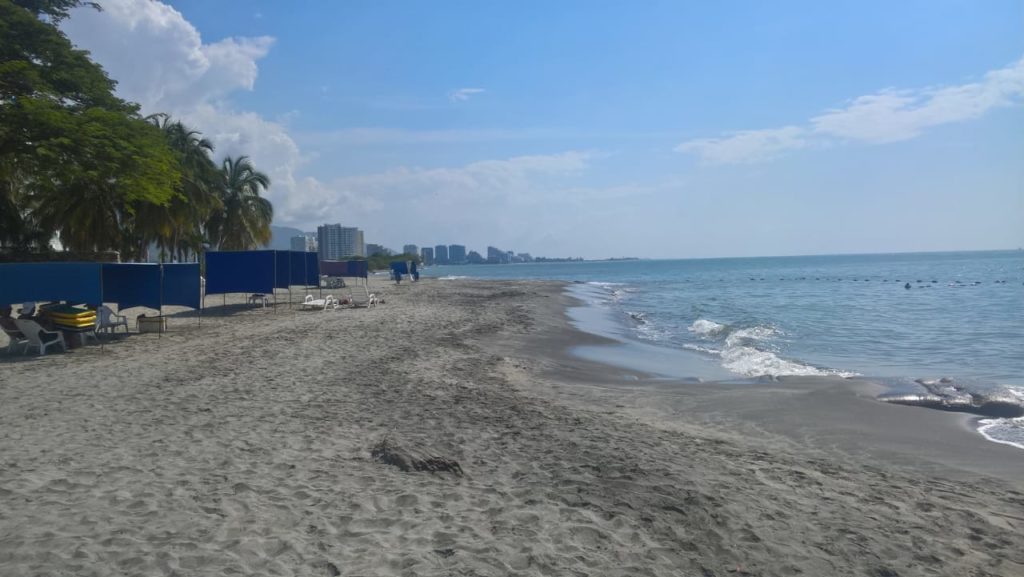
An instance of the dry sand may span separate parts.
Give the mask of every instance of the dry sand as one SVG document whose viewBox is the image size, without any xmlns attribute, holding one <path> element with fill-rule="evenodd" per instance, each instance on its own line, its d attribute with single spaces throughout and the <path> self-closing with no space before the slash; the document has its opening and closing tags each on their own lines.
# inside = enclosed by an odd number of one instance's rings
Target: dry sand
<svg viewBox="0 0 1024 577">
<path fill-rule="evenodd" d="M 824 380 L 796 380 L 748 386 L 669 383 L 566 357 L 568 344 L 598 341 L 566 326 L 562 288 L 555 283 L 432 281 L 384 288 L 386 304 L 375 308 L 318 312 L 233 306 L 224 317 L 209 308 L 200 328 L 191 317 L 174 318 L 167 335 L 131 335 L 108 344 L 40 358 L 0 357 L 0 576 L 182 575 L 594 575 L 1023 576 L 1024 561 L 1024 452 L 986 442 L 953 415 L 871 402 L 863 384 Z M 402 470 L 419 464 L 455 469 L 454 473 Z M 384 463 L 370 455 L 384 440 L 391 450 Z"/>
</svg>

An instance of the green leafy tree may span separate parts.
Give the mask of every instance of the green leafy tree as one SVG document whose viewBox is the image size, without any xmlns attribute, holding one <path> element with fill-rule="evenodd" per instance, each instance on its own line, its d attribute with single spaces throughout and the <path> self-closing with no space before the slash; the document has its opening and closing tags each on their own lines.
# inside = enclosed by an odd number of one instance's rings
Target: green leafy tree
<svg viewBox="0 0 1024 577">
<path fill-rule="evenodd" d="M 114 96 L 115 84 L 85 51 L 75 49 L 56 25 L 74 7 L 94 4 L 69 0 L 0 0 L 0 212 L 0 219 L 5 225 L 0 241 L 15 246 L 33 245 L 44 246 L 55 233 L 66 248 L 81 250 L 121 249 L 132 253 L 136 208 L 142 204 L 167 205 L 170 201 L 181 178 L 178 166 L 159 129 L 140 118 L 137 106 Z"/>
<path fill-rule="evenodd" d="M 271 238 L 270 226 L 273 216 L 273 208 L 270 201 L 260 196 L 260 191 L 268 189 L 270 185 L 269 177 L 263 173 L 256 171 L 247 156 L 242 156 L 235 159 L 227 157 L 223 160 L 220 172 L 219 192 L 222 208 L 214 211 L 208 223 L 207 228 L 211 242 L 222 250 L 250 250 L 267 244 Z"/>
</svg>

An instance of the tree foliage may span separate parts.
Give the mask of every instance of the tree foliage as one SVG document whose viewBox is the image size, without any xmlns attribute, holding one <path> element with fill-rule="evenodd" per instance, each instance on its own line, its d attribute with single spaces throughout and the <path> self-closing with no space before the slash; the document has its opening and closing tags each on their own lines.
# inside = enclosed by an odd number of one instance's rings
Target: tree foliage
<svg viewBox="0 0 1024 577">
<path fill-rule="evenodd" d="M 245 250 L 268 244 L 272 238 L 270 226 L 273 216 L 273 209 L 271 203 L 260 195 L 260 191 L 269 188 L 270 182 L 269 177 L 255 169 L 247 157 L 243 156 L 236 159 L 227 156 L 223 161 L 220 172 L 219 191 L 222 208 L 214 212 L 209 221 L 208 230 L 211 239 L 217 247 L 223 250 Z"/>
<path fill-rule="evenodd" d="M 0 0 L 0 246 L 47 248 L 54 237 L 66 248 L 77 250 L 120 250 L 124 258 L 141 258 L 151 242 L 179 261 L 199 252 L 208 240 L 224 248 L 247 249 L 269 242 L 272 205 L 259 194 L 269 186 L 269 179 L 254 168 L 247 158 L 226 159 L 219 170 L 212 160 L 213 145 L 198 132 L 163 114 L 141 118 L 138 106 L 114 95 L 116 85 L 86 51 L 76 49 L 56 25 L 76 7 L 100 8 L 96 3 L 78 0 Z"/>
</svg>

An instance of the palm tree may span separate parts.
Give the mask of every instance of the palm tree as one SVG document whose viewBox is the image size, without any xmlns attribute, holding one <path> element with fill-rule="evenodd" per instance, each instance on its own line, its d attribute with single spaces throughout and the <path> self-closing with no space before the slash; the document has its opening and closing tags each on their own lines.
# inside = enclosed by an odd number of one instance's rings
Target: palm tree
<svg viewBox="0 0 1024 577">
<path fill-rule="evenodd" d="M 185 261 L 194 250 L 195 238 L 204 236 L 203 226 L 215 211 L 222 207 L 217 191 L 219 176 L 216 166 L 211 159 L 214 145 L 197 131 L 189 128 L 179 121 L 173 121 L 169 115 L 161 113 L 150 116 L 146 119 L 162 130 L 168 146 L 176 153 L 182 174 L 182 179 L 175 195 L 167 206 L 146 205 L 139 208 L 139 223 L 145 233 L 141 235 L 145 243 L 156 242 L 162 253 L 170 254 L 171 260 Z"/>
<path fill-rule="evenodd" d="M 263 173 L 256 171 L 248 157 L 244 156 L 234 159 L 229 156 L 224 159 L 220 171 L 219 193 L 222 208 L 214 211 L 207 224 L 207 232 L 212 243 L 222 250 L 247 250 L 266 245 L 271 239 L 270 225 L 273 217 L 273 208 L 270 201 L 260 196 L 260 189 L 267 190 L 270 184 L 269 177 Z"/>
</svg>

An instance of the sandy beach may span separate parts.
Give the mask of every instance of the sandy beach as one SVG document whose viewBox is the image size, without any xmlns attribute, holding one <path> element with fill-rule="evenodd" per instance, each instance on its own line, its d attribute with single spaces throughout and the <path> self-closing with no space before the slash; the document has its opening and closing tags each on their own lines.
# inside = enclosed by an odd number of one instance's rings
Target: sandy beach
<svg viewBox="0 0 1024 577">
<path fill-rule="evenodd" d="M 864 576 L 1024 576 L 1024 451 L 983 440 L 965 416 L 876 402 L 871 383 L 834 378 L 785 379 L 752 385 L 674 382 L 574 358 L 566 351 L 575 344 L 601 344 L 602 339 L 573 330 L 565 315 L 572 303 L 558 282 L 430 280 L 398 286 L 373 280 L 386 303 L 374 308 L 304 311 L 284 303 L 264 310 L 210 296 L 201 326 L 190 313 L 171 318 L 169 333 L 122 336 L 107 344 L 41 357 L 0 356 L 0 576 L 210 575 L 437 575 Z"/>
</svg>

